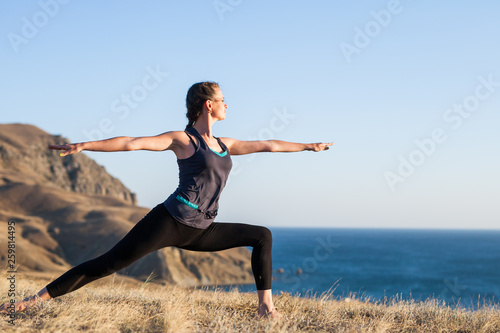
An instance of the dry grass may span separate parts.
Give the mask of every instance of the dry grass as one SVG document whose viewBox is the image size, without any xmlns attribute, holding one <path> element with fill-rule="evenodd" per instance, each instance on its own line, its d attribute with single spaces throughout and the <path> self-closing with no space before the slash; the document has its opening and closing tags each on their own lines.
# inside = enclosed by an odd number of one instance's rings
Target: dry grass
<svg viewBox="0 0 500 333">
<path fill-rule="evenodd" d="M 433 300 L 424 302 L 393 300 L 383 304 L 352 299 L 344 300 L 332 299 L 331 295 L 324 295 L 309 299 L 294 297 L 286 293 L 275 296 L 275 306 L 287 318 L 281 321 L 259 319 L 256 315 L 257 301 L 256 294 L 248 293 L 184 289 L 179 287 L 158 285 L 151 283 L 133 286 L 107 280 L 105 285 L 91 284 L 73 293 L 38 304 L 26 313 L 19 313 L 14 326 L 7 323 L 8 317 L 4 316 L 0 324 L 0 331 L 11 332 L 72 332 L 76 331 L 97 332 L 312 332 L 500 332 L 500 310 L 494 306 L 484 306 L 476 311 L 449 308 Z M 41 279 L 18 278 L 16 290 L 24 297 L 35 293 L 49 281 Z M 0 301 L 7 301 L 7 282 L 2 275 Z"/>
</svg>

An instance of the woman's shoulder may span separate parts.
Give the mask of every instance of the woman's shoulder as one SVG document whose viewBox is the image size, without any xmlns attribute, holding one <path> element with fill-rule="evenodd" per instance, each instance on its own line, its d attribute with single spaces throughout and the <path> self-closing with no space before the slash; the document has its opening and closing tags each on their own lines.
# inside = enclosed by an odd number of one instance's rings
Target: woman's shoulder
<svg viewBox="0 0 500 333">
<path fill-rule="evenodd" d="M 234 142 L 238 141 L 238 140 L 228 137 L 217 137 L 217 139 L 218 139 L 224 143 L 228 148 L 232 146 L 234 143 Z"/>
<path fill-rule="evenodd" d="M 164 133 L 166 134 L 168 133 L 175 143 L 185 146 L 190 144 L 191 143 L 191 139 L 197 142 L 196 138 L 190 133 L 187 132 L 189 131 L 180 130 L 178 131 L 172 131 Z"/>
<path fill-rule="evenodd" d="M 189 138 L 187 134 L 183 131 L 168 131 L 163 133 L 162 133 L 150 138 L 160 142 L 170 142 L 172 148 L 176 146 L 184 146 L 188 144 L 189 144 Z"/>
</svg>

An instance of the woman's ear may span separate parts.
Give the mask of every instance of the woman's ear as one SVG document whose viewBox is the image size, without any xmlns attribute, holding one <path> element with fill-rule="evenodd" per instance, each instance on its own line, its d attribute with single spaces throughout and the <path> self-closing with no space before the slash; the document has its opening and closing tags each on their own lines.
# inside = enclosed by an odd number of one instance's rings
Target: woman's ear
<svg viewBox="0 0 500 333">
<path fill-rule="evenodd" d="M 206 108 L 208 112 L 211 112 L 213 104 L 214 103 L 210 100 L 206 100 L 204 104 L 204 108 Z"/>
</svg>

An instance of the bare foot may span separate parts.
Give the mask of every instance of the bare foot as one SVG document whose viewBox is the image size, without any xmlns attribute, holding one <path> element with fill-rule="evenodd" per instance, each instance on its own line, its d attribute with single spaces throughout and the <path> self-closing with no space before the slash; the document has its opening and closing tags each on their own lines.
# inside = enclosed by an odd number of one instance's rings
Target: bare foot
<svg viewBox="0 0 500 333">
<path fill-rule="evenodd" d="M 258 311 L 258 315 L 260 318 L 273 319 L 277 319 L 279 320 L 284 319 L 283 315 L 277 311 L 273 306 L 273 308 L 269 310 L 267 306 L 268 305 L 262 304 L 259 307 Z"/>
<path fill-rule="evenodd" d="M 0 306 L 0 314 L 10 314 L 16 312 L 24 312 L 30 307 L 34 304 L 41 300 L 38 296 L 34 296 L 28 297 L 21 301 L 13 303 L 5 303 L 1 305 Z"/>
</svg>

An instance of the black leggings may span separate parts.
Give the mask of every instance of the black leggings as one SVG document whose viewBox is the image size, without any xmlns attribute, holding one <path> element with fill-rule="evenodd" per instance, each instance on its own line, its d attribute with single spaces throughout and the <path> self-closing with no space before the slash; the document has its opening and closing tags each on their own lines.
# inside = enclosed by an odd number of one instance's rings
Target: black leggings
<svg viewBox="0 0 500 333">
<path fill-rule="evenodd" d="M 272 271 L 272 238 L 270 230 L 264 227 L 235 223 L 226 223 L 214 222 L 206 229 L 198 229 L 183 224 L 174 219 L 163 204 L 159 204 L 131 229 L 129 233 L 105 254 L 74 267 L 46 286 L 49 295 L 54 298 L 76 290 L 93 281 L 111 274 L 128 266 L 142 257 L 164 247 L 173 246 L 183 249 L 195 251 L 218 251 L 236 247 L 249 246 L 253 247 L 251 259 L 251 265 L 258 291 L 271 289 Z"/>
</svg>

